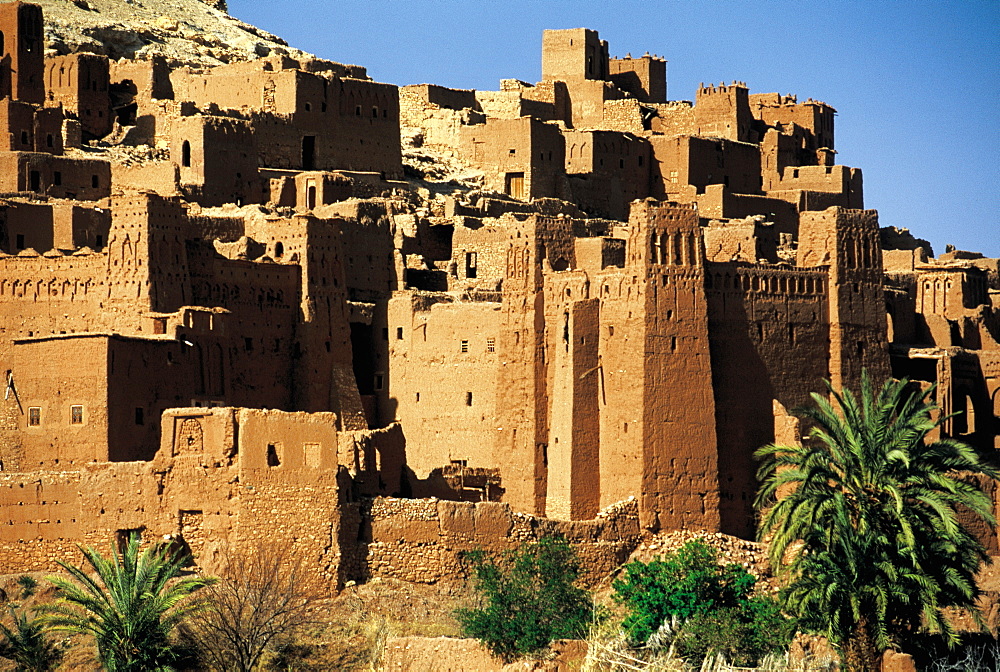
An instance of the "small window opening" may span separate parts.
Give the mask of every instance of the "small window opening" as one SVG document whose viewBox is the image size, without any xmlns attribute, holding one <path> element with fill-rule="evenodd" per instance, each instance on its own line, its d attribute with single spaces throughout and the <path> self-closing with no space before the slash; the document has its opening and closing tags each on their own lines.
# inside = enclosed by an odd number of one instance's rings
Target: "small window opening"
<svg viewBox="0 0 1000 672">
<path fill-rule="evenodd" d="M 246 352 L 253 352 L 253 339 L 250 337 L 244 337 L 244 348 Z"/>
<path fill-rule="evenodd" d="M 189 141 L 185 140 L 182 144 L 182 167 L 191 167 L 191 147 Z"/>
<path fill-rule="evenodd" d="M 396 334 L 397 341 L 398 340 L 403 340 L 403 327 L 397 327 Z"/>
<path fill-rule="evenodd" d="M 95 238 L 95 243 L 98 248 L 103 247 L 104 241 L 103 242 L 103 237 L 101 234 L 97 234 Z"/>
<path fill-rule="evenodd" d="M 97 175 L 92 175 L 91 184 L 92 184 L 92 188 L 97 189 L 99 186 L 99 176 Z"/>
<path fill-rule="evenodd" d="M 384 374 L 375 374 L 374 379 L 374 389 L 378 391 L 383 390 L 384 386 Z"/>
<path fill-rule="evenodd" d="M 25 145 L 29 144 L 28 141 L 29 136 L 27 131 L 22 131 L 21 134 L 21 142 L 24 146 Z"/>
<path fill-rule="evenodd" d="M 29 407 L 28 412 L 28 421 L 27 419 L 28 426 L 40 426 L 40 419 L 41 411 L 40 407 Z"/>
<path fill-rule="evenodd" d="M 415 401 L 418 402 L 420 401 L 420 394 L 421 393 L 417 392 L 415 394 Z"/>
<path fill-rule="evenodd" d="M 495 342 L 495 338 L 486 338 L 486 346 L 487 352 L 492 353 L 496 351 Z"/>
<path fill-rule="evenodd" d="M 135 424 L 140 426 L 144 425 L 144 408 L 140 407 L 136 407 L 134 415 Z"/>
<path fill-rule="evenodd" d="M 473 394 L 470 390 L 470 392 L 466 392 L 466 398 L 465 402 L 467 406 L 472 406 L 473 404 Z"/>
<path fill-rule="evenodd" d="M 70 424 L 75 425 L 79 425 L 83 424 L 83 405 L 72 405 L 70 411 Z"/>
<path fill-rule="evenodd" d="M 357 106 L 356 107 L 355 114 L 360 117 L 362 115 L 361 110 L 361 106 L 359 105 Z"/>
<path fill-rule="evenodd" d="M 54 139 L 52 135 L 53 134 L 47 134 L 46 139 L 46 143 L 47 147 L 51 148 L 54 147 Z"/>
<path fill-rule="evenodd" d="M 467 340 L 461 340 L 460 349 L 461 353 L 467 353 L 469 349 L 469 341 Z"/>
<path fill-rule="evenodd" d="M 266 457 L 267 467 L 277 467 L 281 464 L 277 448 L 275 444 L 268 444 L 267 447 Z"/>
<path fill-rule="evenodd" d="M 373 106 L 372 109 L 372 118 L 377 118 L 378 116 L 378 108 Z"/>
</svg>

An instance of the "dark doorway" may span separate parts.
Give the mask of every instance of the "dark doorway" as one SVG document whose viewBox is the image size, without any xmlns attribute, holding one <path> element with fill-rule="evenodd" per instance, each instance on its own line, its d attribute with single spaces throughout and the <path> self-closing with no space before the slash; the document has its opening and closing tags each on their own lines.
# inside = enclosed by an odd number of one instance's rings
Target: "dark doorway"
<svg viewBox="0 0 1000 672">
<path fill-rule="evenodd" d="M 304 136 L 302 140 L 302 170 L 315 170 L 315 136 Z"/>
<path fill-rule="evenodd" d="M 373 334 L 373 328 L 369 325 L 351 322 L 351 341 L 353 357 L 353 368 L 360 395 L 372 395 L 375 391 L 375 344 Z"/>
<path fill-rule="evenodd" d="M 41 180 L 39 171 L 30 171 L 29 178 L 30 185 L 29 187 L 30 191 L 37 192 L 41 192 Z"/>
</svg>

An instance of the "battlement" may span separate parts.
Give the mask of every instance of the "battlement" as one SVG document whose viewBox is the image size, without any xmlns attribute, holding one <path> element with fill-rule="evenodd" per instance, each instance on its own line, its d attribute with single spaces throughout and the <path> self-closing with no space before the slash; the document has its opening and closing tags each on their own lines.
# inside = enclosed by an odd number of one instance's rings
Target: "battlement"
<svg viewBox="0 0 1000 672">
<path fill-rule="evenodd" d="M 723 81 L 717 85 L 710 83 L 707 85 L 700 83 L 696 93 L 697 96 L 724 95 L 735 93 L 739 91 L 748 92 L 748 87 L 745 82 L 733 80 L 728 86 Z"/>
</svg>

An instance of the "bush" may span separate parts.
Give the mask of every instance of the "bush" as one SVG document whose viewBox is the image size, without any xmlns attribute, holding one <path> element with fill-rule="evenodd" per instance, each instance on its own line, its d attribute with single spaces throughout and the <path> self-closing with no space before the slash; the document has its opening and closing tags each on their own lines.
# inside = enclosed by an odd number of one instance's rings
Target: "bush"
<svg viewBox="0 0 1000 672">
<path fill-rule="evenodd" d="M 476 608 L 457 610 L 456 615 L 465 636 L 477 638 L 496 656 L 506 661 L 545 649 L 554 639 L 583 637 L 594 613 L 589 593 L 574 584 L 579 575 L 579 566 L 573 550 L 564 539 L 547 537 L 537 542 L 506 553 L 495 559 L 478 550 L 464 555 L 471 569 L 480 605 Z"/>
<path fill-rule="evenodd" d="M 38 582 L 31 576 L 26 574 L 18 577 L 17 584 L 21 587 L 22 591 L 21 599 L 25 600 L 33 596 L 38 586 Z"/>
<path fill-rule="evenodd" d="M 793 625 L 781 614 L 775 599 L 752 596 L 755 578 L 741 566 L 734 564 L 719 566 L 715 550 L 698 540 L 687 543 L 674 553 L 647 563 L 637 561 L 626 564 L 624 577 L 613 582 L 615 600 L 626 606 L 628 613 L 622 625 L 633 645 L 644 645 L 661 625 L 675 617 L 681 624 L 674 637 L 678 653 L 687 659 L 700 659 L 709 654 L 724 653 L 730 661 L 743 665 L 754 665 L 768 653 L 786 648 L 793 634 Z"/>
</svg>

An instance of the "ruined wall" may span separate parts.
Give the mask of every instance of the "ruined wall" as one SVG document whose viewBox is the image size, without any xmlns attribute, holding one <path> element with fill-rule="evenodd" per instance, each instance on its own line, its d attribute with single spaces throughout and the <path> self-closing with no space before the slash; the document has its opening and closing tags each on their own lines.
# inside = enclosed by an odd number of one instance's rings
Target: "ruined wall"
<svg viewBox="0 0 1000 672">
<path fill-rule="evenodd" d="M 598 513 L 591 521 L 559 522 L 516 513 L 506 504 L 487 502 L 476 503 L 378 498 L 350 506 L 359 508 L 358 554 L 347 576 L 354 580 L 366 580 L 376 577 L 394 578 L 421 583 L 430 583 L 463 577 L 464 571 L 459 555 L 463 551 L 482 549 L 492 553 L 517 547 L 523 543 L 536 541 L 543 536 L 561 535 L 574 547 L 584 572 L 582 579 L 586 585 L 593 585 L 607 576 L 626 560 L 639 541 L 640 531 L 635 499 L 619 503 Z"/>
<path fill-rule="evenodd" d="M 108 161 L 97 159 L 82 159 L 59 156 L 41 152 L 0 152 L 0 192 L 32 192 L 58 198 L 92 201 L 106 198 L 110 195 L 111 169 Z"/>
<path fill-rule="evenodd" d="M 58 107 L 40 108 L 27 103 L 6 98 L 0 100 L 0 151 L 32 151 L 58 155 L 63 153 L 63 142 L 62 129 L 63 119 L 62 110 Z"/>
<path fill-rule="evenodd" d="M 93 137 L 103 137 L 112 130 L 113 121 L 109 89 L 110 79 L 108 58 L 102 55 L 82 53 L 75 53 L 47 58 L 45 62 L 45 83 L 48 100 L 60 102 L 70 117 L 79 120 L 83 131 Z"/>
<path fill-rule="evenodd" d="M 749 103 L 754 117 L 762 121 L 769 126 L 786 125 L 794 124 L 806 130 L 810 135 L 809 148 L 814 150 L 821 148 L 834 149 L 834 118 L 837 110 L 822 102 L 809 100 L 800 104 L 794 96 L 782 96 L 776 93 L 750 94 Z"/>
</svg>

